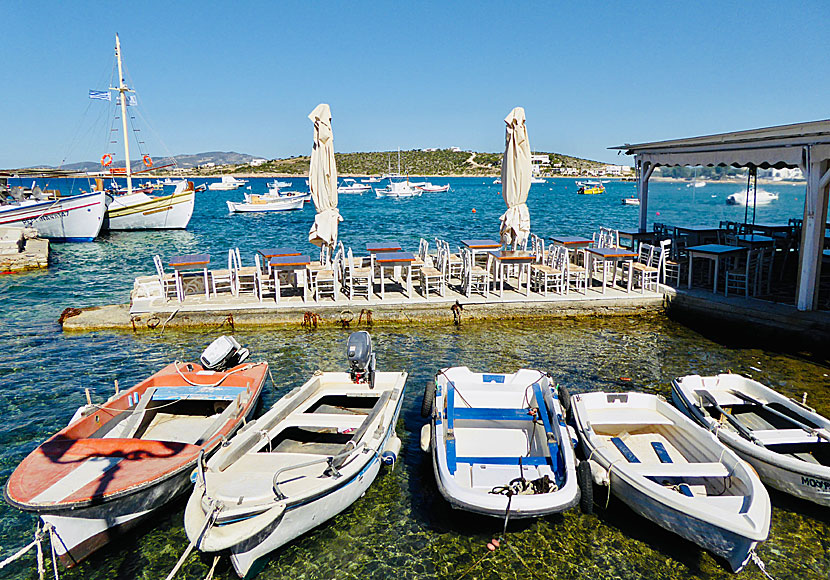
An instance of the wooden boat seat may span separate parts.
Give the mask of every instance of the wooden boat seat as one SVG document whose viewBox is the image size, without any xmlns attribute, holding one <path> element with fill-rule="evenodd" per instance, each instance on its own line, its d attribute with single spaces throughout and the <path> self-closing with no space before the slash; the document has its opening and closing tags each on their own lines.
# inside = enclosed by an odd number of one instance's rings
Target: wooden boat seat
<svg viewBox="0 0 830 580">
<path fill-rule="evenodd" d="M 765 445 L 788 444 L 819 443 L 823 441 L 815 435 L 813 435 L 802 429 L 797 428 L 793 429 L 782 429 L 754 430 L 753 434 L 759 441 Z"/>
<path fill-rule="evenodd" d="M 286 427 L 290 426 L 295 427 L 315 427 L 326 428 L 349 429 L 356 429 L 361 426 L 367 415 L 359 414 L 360 415 L 341 414 L 307 413 L 298 413 L 288 418 L 282 425 Z"/>
<path fill-rule="evenodd" d="M 596 426 L 601 425 L 674 425 L 673 421 L 657 411 L 649 409 L 638 409 L 636 413 L 632 413 L 629 409 L 603 409 L 601 410 L 591 411 L 589 417 L 589 423 L 596 431 Z"/>
<path fill-rule="evenodd" d="M 171 386 L 167 387 L 156 387 L 152 397 L 153 401 L 197 400 L 224 401 L 233 401 L 243 392 L 247 390 L 243 387 L 230 387 L 226 386 L 212 387 L 206 386 L 202 388 L 190 386 Z"/>
<path fill-rule="evenodd" d="M 454 410 L 454 417 L 455 421 L 464 420 L 489 421 L 531 421 L 535 418 L 530 413 L 528 409 L 505 408 L 483 408 L 479 407 L 475 408 L 457 407 Z"/>
<path fill-rule="evenodd" d="M 724 464 L 716 462 L 706 463 L 661 463 L 651 462 L 649 463 L 637 463 L 625 465 L 625 469 L 644 477 L 674 477 L 681 478 L 686 477 L 703 478 L 728 477 L 730 472 Z"/>
</svg>

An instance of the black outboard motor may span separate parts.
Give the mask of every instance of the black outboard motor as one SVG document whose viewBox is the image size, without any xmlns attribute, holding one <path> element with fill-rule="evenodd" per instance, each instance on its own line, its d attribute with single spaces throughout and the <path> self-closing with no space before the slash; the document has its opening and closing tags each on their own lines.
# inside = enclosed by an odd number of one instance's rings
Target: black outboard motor
<svg viewBox="0 0 830 580">
<path fill-rule="evenodd" d="M 247 359 L 250 354 L 249 350 L 242 347 L 232 336 L 221 336 L 215 340 L 205 349 L 200 358 L 200 362 L 205 369 L 216 371 L 223 371 L 232 368 Z"/>
<path fill-rule="evenodd" d="M 358 331 L 350 334 L 347 343 L 347 357 L 349 361 L 351 380 L 355 383 L 368 383 L 371 389 L 374 387 L 375 369 L 375 356 L 372 350 L 372 344 L 370 334 L 366 331 Z"/>
</svg>

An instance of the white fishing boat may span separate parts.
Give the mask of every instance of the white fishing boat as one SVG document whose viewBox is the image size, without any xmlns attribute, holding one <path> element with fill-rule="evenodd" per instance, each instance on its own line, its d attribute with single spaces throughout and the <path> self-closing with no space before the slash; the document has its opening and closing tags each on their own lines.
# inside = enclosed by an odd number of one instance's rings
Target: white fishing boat
<svg viewBox="0 0 830 580">
<path fill-rule="evenodd" d="M 768 205 L 774 201 L 776 201 L 780 198 L 778 194 L 759 189 L 757 192 L 747 195 L 747 191 L 740 191 L 726 197 L 726 205 L 755 206 Z"/>
<path fill-rule="evenodd" d="M 279 182 L 268 183 L 268 189 L 264 197 L 286 199 L 290 198 L 293 199 L 301 198 L 303 202 L 311 202 L 311 191 L 304 192 L 294 191 L 285 191 L 275 184 Z M 250 201 L 252 195 L 246 192 L 245 197 L 246 201 Z M 248 190 L 252 189 L 249 185 Z"/>
<path fill-rule="evenodd" d="M 417 187 L 426 193 L 439 193 L 446 192 L 450 190 L 450 184 L 442 185 L 435 185 L 430 182 L 427 182 Z"/>
<path fill-rule="evenodd" d="M 342 184 L 338 186 L 337 190 L 338 194 L 363 193 L 367 191 L 371 191 L 372 187 L 362 183 L 357 183 L 354 179 L 348 178 L 344 178 Z"/>
<path fill-rule="evenodd" d="M 706 377 L 692 375 L 675 379 L 672 384 L 672 397 L 675 405 L 703 427 L 716 433 L 718 439 L 752 465 L 766 485 L 783 492 L 825 506 L 830 506 L 830 421 L 804 405 L 784 396 L 756 381 L 737 374 L 720 374 Z"/>
<path fill-rule="evenodd" d="M 629 196 L 631 197 L 622 198 L 622 205 L 634 206 L 638 206 L 640 205 L 640 201 L 638 197 L 636 196 Z"/>
<path fill-rule="evenodd" d="M 400 181 L 393 181 L 390 177 L 390 182 L 386 188 L 376 188 L 375 191 L 377 197 L 390 197 L 401 198 L 416 197 L 422 195 L 423 190 L 412 187 L 408 180 Z"/>
<path fill-rule="evenodd" d="M 0 195 L 0 226 L 29 227 L 37 229 L 40 237 L 47 238 L 54 241 L 77 242 L 93 241 L 100 231 L 102 226 L 106 209 L 106 198 L 103 190 L 63 197 L 57 196 L 56 192 L 45 192 L 36 186 L 29 190 L 19 187 L 11 187 L 5 196 Z"/>
<path fill-rule="evenodd" d="M 123 68 L 119 36 L 116 35 L 115 53 L 117 62 L 119 83 L 113 90 L 118 93 L 117 102 L 120 107 L 124 150 L 125 168 L 111 168 L 112 154 L 106 153 L 100 161 L 110 175 L 122 175 L 126 177 L 126 188 L 120 188 L 114 181 L 106 196 L 107 211 L 102 228 L 108 230 L 185 229 L 192 216 L 195 203 L 195 193 L 193 184 L 185 181 L 177 182 L 175 191 L 169 195 L 152 195 L 155 189 L 151 183 L 133 187 L 133 170 L 130 161 L 130 148 L 128 136 L 128 105 L 137 106 L 131 100 L 133 90 L 128 88 L 124 81 Z M 146 169 L 153 167 L 153 160 L 145 153 L 141 158 Z"/>
<path fill-rule="evenodd" d="M 374 176 L 372 176 L 367 179 L 363 179 L 362 178 L 361 183 L 377 183 L 381 182 L 381 178 Z"/>
<path fill-rule="evenodd" d="M 208 185 L 208 189 L 214 191 L 234 190 L 246 184 L 248 180 L 242 180 L 228 175 L 224 175 L 219 182 L 213 182 Z"/>
<path fill-rule="evenodd" d="M 269 189 L 278 189 L 291 187 L 292 183 L 285 181 L 275 180 L 266 184 Z"/>
<path fill-rule="evenodd" d="M 535 177 L 531 177 L 530 182 L 532 184 L 542 184 L 547 182 L 544 178 L 533 176 Z"/>
<path fill-rule="evenodd" d="M 5 486 L 5 500 L 19 509 L 36 513 L 44 522 L 53 526 L 56 536 L 51 546 L 65 565 L 73 566 L 95 550 L 116 538 L 192 487 L 190 476 L 199 458 L 211 454 L 249 418 L 255 408 L 268 372 L 268 363 L 242 364 L 249 352 L 229 337 L 220 337 L 201 356 L 201 364 L 174 362 L 130 389 L 116 393 L 102 405 L 88 404 L 78 410 L 70 423 L 28 455 L 14 471 Z"/>
<path fill-rule="evenodd" d="M 689 188 L 701 188 L 706 186 L 706 182 L 701 180 L 693 180 L 693 181 L 687 184 L 686 187 Z"/>
<path fill-rule="evenodd" d="M 642 393 L 595 393 L 573 395 L 569 400 L 584 455 L 588 460 L 580 463 L 579 470 L 591 473 L 595 482 L 610 487 L 609 492 L 625 503 L 636 513 L 724 559 L 733 572 L 740 571 L 750 559 L 757 544 L 768 538 L 771 507 L 767 491 L 751 467 L 709 433 L 698 426 L 661 397 Z"/>
<path fill-rule="evenodd" d="M 492 183 L 495 184 L 499 185 L 503 183 L 502 182 L 500 178 L 495 178 Z"/>
<path fill-rule="evenodd" d="M 364 494 L 379 472 L 382 463 L 393 465 L 402 444 L 394 432 L 404 396 L 407 374 L 403 372 L 376 372 L 369 333 L 362 331 L 351 334 L 346 345 L 351 372 L 317 372 L 303 386 L 293 389 L 260 418 L 249 424 L 216 455 L 197 469 L 195 487 L 185 509 L 185 531 L 198 549 L 207 552 L 229 550 L 234 568 L 240 576 L 245 576 L 257 560 L 343 511 Z"/>
<path fill-rule="evenodd" d="M 261 212 L 274 212 L 296 210 L 303 209 L 306 198 L 306 194 L 298 192 L 287 192 L 274 194 L 270 191 L 265 194 L 244 194 L 244 201 L 240 202 L 226 201 L 230 213 Z"/>
<path fill-rule="evenodd" d="M 431 452 L 436 480 L 440 491 L 452 507 L 500 518 L 530 518 L 563 511 L 576 505 L 580 498 L 572 438 L 565 424 L 563 412 L 548 375 L 536 370 L 523 369 L 511 374 L 474 373 L 466 367 L 456 367 L 441 370 L 425 390 L 421 414 L 432 419 L 421 432 L 422 450 Z"/>
</svg>

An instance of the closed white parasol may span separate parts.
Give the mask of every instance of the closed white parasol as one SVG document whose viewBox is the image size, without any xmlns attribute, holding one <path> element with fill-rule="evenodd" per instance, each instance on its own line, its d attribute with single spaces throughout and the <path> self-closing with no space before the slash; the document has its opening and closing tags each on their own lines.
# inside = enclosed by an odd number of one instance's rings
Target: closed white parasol
<svg viewBox="0 0 830 580">
<path fill-rule="evenodd" d="M 502 194 L 508 209 L 500 218 L 501 223 L 500 232 L 502 242 L 506 245 L 520 246 L 528 238 L 530 231 L 530 217 L 526 202 L 531 183 L 531 151 L 526 126 L 524 109 L 516 106 L 505 119 L 506 125 L 505 139 L 506 143 L 501 172 Z"/>
<path fill-rule="evenodd" d="M 333 137 L 330 108 L 328 104 L 319 104 L 308 117 L 314 123 L 314 139 L 309 172 L 309 186 L 311 194 L 317 213 L 309 234 L 309 242 L 319 246 L 328 245 L 332 246 L 336 243 L 338 230 L 338 222 L 342 220 L 337 208 L 338 203 L 337 184 L 337 172 L 334 154 Z"/>
</svg>

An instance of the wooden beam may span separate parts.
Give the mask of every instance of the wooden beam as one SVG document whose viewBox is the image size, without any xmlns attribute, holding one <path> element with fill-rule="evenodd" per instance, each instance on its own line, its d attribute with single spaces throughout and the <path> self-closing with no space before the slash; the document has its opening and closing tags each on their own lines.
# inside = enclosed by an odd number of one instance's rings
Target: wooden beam
<svg viewBox="0 0 830 580">
<path fill-rule="evenodd" d="M 828 207 L 828 184 L 830 184 L 830 160 L 826 159 L 813 160 L 809 146 L 807 146 L 805 163 L 807 183 L 800 250 L 796 301 L 797 309 L 801 311 L 815 310 L 818 305 L 818 293 Z"/>
<path fill-rule="evenodd" d="M 649 162 L 642 162 L 638 155 L 636 163 L 640 167 L 638 182 L 638 197 L 640 201 L 639 212 L 639 230 L 642 234 L 647 231 L 648 201 L 648 181 L 654 170 L 655 166 Z"/>
</svg>

